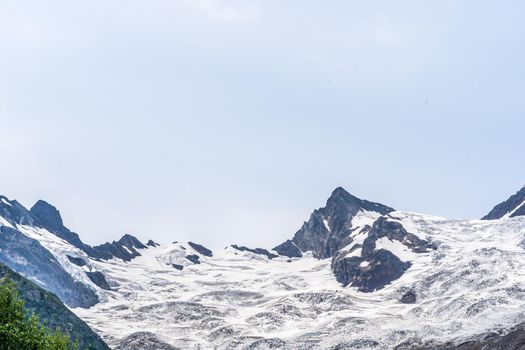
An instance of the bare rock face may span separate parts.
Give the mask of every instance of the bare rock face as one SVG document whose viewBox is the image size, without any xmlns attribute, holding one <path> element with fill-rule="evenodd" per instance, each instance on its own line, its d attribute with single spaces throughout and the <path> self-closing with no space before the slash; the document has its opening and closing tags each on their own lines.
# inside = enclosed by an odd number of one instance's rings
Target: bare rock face
<svg viewBox="0 0 525 350">
<path fill-rule="evenodd" d="M 345 286 L 349 285 L 358 288 L 359 291 L 366 292 L 372 292 L 382 288 L 394 280 L 402 276 L 405 271 L 411 266 L 411 263 L 402 261 L 388 250 L 381 249 L 376 251 L 366 260 L 361 257 L 340 258 L 342 259 L 335 258 L 332 264 L 332 268 L 337 280 Z"/>
<path fill-rule="evenodd" d="M 108 282 L 107 282 L 103 273 L 99 271 L 94 271 L 90 272 L 86 272 L 86 274 L 91 281 L 101 288 L 107 290 L 111 290 L 111 288 Z"/>
<path fill-rule="evenodd" d="M 291 258 L 299 258 L 303 256 L 302 252 L 301 251 L 291 240 L 288 240 L 273 248 L 273 250 L 279 254 L 279 255 L 284 256 Z"/>
<path fill-rule="evenodd" d="M 397 241 L 415 253 L 423 253 L 433 248 L 432 244 L 405 230 L 401 223 L 389 220 L 387 217 L 379 217 L 374 223 L 362 245 L 360 255 L 356 256 L 346 251 L 341 252 L 333 258 L 332 267 L 337 280 L 345 286 L 350 285 L 364 292 L 371 292 L 375 290 L 380 289 L 394 280 L 402 276 L 405 271 L 411 266 L 411 262 L 405 262 L 388 250 L 382 249 L 376 249 L 376 242 L 382 238 L 386 238 L 391 241 Z"/>
<path fill-rule="evenodd" d="M 311 215 L 309 219 L 295 235 L 291 242 L 302 252 L 312 251 L 314 257 L 321 259 L 332 257 L 341 249 L 345 240 L 352 232 L 352 219 L 362 210 L 378 213 L 384 215 L 395 210 L 385 205 L 360 199 L 352 195 L 340 187 L 333 191 L 325 207 L 315 210 Z M 297 252 L 288 241 L 274 248 L 275 251 L 289 253 L 294 256 L 300 255 Z M 290 256 L 290 254 L 284 254 L 283 255 Z"/>
<path fill-rule="evenodd" d="M 203 255 L 208 257 L 212 257 L 213 256 L 213 252 L 209 249 L 199 244 L 191 242 L 188 242 L 189 245 L 199 253 Z"/>
<path fill-rule="evenodd" d="M 487 215 L 482 218 L 482 220 L 494 220 L 499 219 L 507 215 L 510 217 L 525 216 L 525 186 L 519 191 L 510 197 L 505 201 L 499 204 L 492 209 Z"/>
<path fill-rule="evenodd" d="M 416 303 L 417 297 L 414 291 L 408 291 L 401 297 L 400 302 L 406 304 L 412 304 Z"/>
<path fill-rule="evenodd" d="M 293 238 L 272 249 L 280 255 L 290 257 L 301 257 L 306 252 L 311 252 L 313 256 L 319 259 L 332 258 L 332 269 L 337 280 L 344 286 L 350 285 L 364 292 L 371 292 L 381 288 L 398 278 L 411 266 L 410 262 L 402 260 L 391 251 L 384 249 L 376 248 L 376 242 L 382 238 L 398 242 L 415 253 L 424 253 L 433 247 L 430 243 L 405 230 L 401 223 L 397 222 L 388 215 L 395 210 L 385 205 L 360 199 L 352 195 L 340 187 L 334 190 L 327 202 L 325 207 L 315 210 Z M 359 215 L 366 217 L 370 224 L 363 224 L 361 219 L 355 226 L 353 220 Z M 362 241 L 352 245 L 357 234 Z"/>
<path fill-rule="evenodd" d="M 135 257 L 140 256 L 139 249 L 147 249 L 147 247 L 136 238 L 128 234 L 124 235 L 120 240 L 106 243 L 95 247 L 92 247 L 82 242 L 78 234 L 69 230 L 64 224 L 60 212 L 52 205 L 43 200 L 39 200 L 24 217 L 28 217 L 42 227 L 76 247 L 82 250 L 92 258 L 108 260 L 115 257 L 126 261 L 130 261 Z"/>
<path fill-rule="evenodd" d="M 4 218 L 7 221 L 12 225 L 20 224 L 24 225 L 41 227 L 37 219 L 23 206 L 15 200 L 10 200 L 4 196 L 0 196 L 0 217 Z"/>
<path fill-rule="evenodd" d="M 231 245 L 231 247 L 237 250 L 247 252 L 251 252 L 251 253 L 265 256 L 269 259 L 277 258 L 279 256 L 277 255 L 272 253 L 265 249 L 261 248 L 249 248 L 244 246 L 240 246 L 233 244 L 235 245 Z"/>
</svg>

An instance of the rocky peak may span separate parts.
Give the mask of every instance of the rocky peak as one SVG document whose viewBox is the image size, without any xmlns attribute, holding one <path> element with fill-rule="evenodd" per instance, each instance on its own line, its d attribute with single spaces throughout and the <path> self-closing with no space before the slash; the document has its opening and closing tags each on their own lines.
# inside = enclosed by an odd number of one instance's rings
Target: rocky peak
<svg viewBox="0 0 525 350">
<path fill-rule="evenodd" d="M 94 252 L 94 257 L 105 260 L 111 259 L 115 257 L 121 259 L 125 261 L 130 261 L 134 258 L 141 255 L 137 250 L 144 249 L 148 249 L 148 247 L 143 244 L 136 237 L 126 234 L 117 241 L 113 241 L 112 243 L 106 243 L 92 248 Z"/>
<path fill-rule="evenodd" d="M 341 187 L 337 187 L 332 193 L 329 199 L 328 199 L 326 207 L 324 209 L 328 212 L 335 210 L 342 207 L 346 207 L 350 209 L 359 209 L 376 212 L 382 215 L 385 215 L 395 210 L 393 208 L 386 206 L 382 204 L 360 199 L 354 196 L 347 191 Z"/>
<path fill-rule="evenodd" d="M 510 197 L 505 201 L 495 206 L 487 215 L 482 218 L 482 220 L 493 220 L 500 219 L 507 216 L 508 217 L 525 216 L 525 185 L 515 194 Z"/>
<path fill-rule="evenodd" d="M 78 234 L 68 229 L 64 224 L 60 213 L 58 209 L 44 200 L 39 200 L 27 213 L 31 219 L 41 227 L 42 227 L 76 247 L 82 250 L 92 258 L 108 260 L 115 257 L 128 261 L 141 254 L 136 249 L 145 249 L 148 247 L 143 244 L 134 236 L 127 234 L 123 235 L 119 240 L 93 247 L 82 242 Z"/>
<path fill-rule="evenodd" d="M 78 234 L 69 230 L 64 224 L 60 213 L 58 209 L 44 200 L 38 200 L 29 211 L 42 227 L 76 247 L 84 251 L 91 256 L 96 256 L 96 254 L 90 246 L 82 242 Z"/>
<path fill-rule="evenodd" d="M 130 249 L 132 248 L 143 249 L 148 248 L 135 237 L 129 234 L 126 234 L 121 237 L 117 243 Z"/>
<path fill-rule="evenodd" d="M 27 209 L 15 200 L 10 200 L 4 196 L 0 196 L 0 216 L 2 217 L 12 225 L 14 226 L 20 224 L 20 225 L 37 226 L 37 221 Z"/>
<path fill-rule="evenodd" d="M 295 247 L 302 252 L 311 251 L 316 258 L 324 258 L 333 257 L 342 246 L 348 242 L 346 241 L 352 232 L 352 219 L 360 212 L 374 212 L 380 215 L 384 215 L 395 210 L 385 205 L 360 199 L 354 196 L 341 187 L 337 187 L 332 193 L 326 204 L 326 206 L 316 210 L 312 213 L 309 219 L 295 235 L 291 242 L 286 242 L 274 248 L 279 254 L 289 256 L 291 248 Z M 298 257 L 298 253 L 294 248 L 293 255 Z"/>
<path fill-rule="evenodd" d="M 43 200 L 39 200 L 33 206 L 30 210 L 30 213 L 37 217 L 42 224 L 47 228 L 50 228 L 55 230 L 59 230 L 64 228 L 63 222 L 60 213 L 57 208 L 47 202 Z"/>
</svg>

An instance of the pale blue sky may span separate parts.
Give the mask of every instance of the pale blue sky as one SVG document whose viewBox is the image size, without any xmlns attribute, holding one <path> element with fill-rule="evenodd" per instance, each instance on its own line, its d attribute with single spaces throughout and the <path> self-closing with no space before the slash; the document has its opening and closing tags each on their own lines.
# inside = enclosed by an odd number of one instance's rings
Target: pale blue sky
<svg viewBox="0 0 525 350">
<path fill-rule="evenodd" d="M 343 186 L 353 194 L 401 209 L 459 218 L 477 218 L 524 185 L 525 166 L 523 148 L 525 124 L 525 4 L 521 1 L 286 1 L 278 0 L 35 1 L 3 0 L 0 5 L 0 119 L 2 168 L 0 192 L 29 206 L 40 197 L 54 203 L 63 213 L 66 223 L 89 243 L 101 243 L 127 233 L 160 241 L 193 240 L 216 248 L 232 243 L 270 247 L 291 236 L 313 209 L 322 206 L 335 186 Z"/>
</svg>

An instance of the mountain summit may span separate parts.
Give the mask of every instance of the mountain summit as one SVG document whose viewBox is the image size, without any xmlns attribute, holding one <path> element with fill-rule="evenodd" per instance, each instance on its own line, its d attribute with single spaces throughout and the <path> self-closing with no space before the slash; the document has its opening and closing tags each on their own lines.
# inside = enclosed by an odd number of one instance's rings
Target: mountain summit
<svg viewBox="0 0 525 350">
<path fill-rule="evenodd" d="M 296 232 L 292 240 L 287 241 L 274 248 L 275 251 L 282 255 L 293 257 L 301 256 L 300 252 L 304 252 L 311 251 L 315 257 L 321 259 L 333 257 L 336 252 L 348 243 L 347 239 L 355 229 L 353 222 L 355 218 L 359 216 L 376 217 L 387 214 L 395 210 L 394 209 L 382 204 L 360 199 L 351 194 L 342 187 L 338 187 L 332 193 L 327 201 L 326 206 L 315 210 L 311 215 L 308 221 L 304 223 L 300 230 Z"/>
<path fill-rule="evenodd" d="M 523 186 L 518 192 L 510 197 L 505 201 L 495 206 L 493 210 L 481 219 L 483 220 L 494 220 L 503 218 L 508 217 L 525 216 L 525 186 Z"/>
</svg>

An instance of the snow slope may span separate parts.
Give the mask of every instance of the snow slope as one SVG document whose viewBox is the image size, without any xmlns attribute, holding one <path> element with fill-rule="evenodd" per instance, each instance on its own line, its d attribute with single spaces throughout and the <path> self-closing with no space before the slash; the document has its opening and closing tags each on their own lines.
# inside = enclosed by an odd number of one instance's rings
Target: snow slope
<svg viewBox="0 0 525 350">
<path fill-rule="evenodd" d="M 140 249 L 140 256 L 127 263 L 121 260 L 97 261 L 90 259 L 81 251 L 44 230 L 26 228 L 23 232 L 36 238 L 58 257 L 71 253 L 88 261 L 87 267 L 79 267 L 64 259 L 59 259 L 73 276 L 97 289 L 101 302 L 88 309 L 74 309 L 75 313 L 101 334 L 110 347 L 126 349 L 138 349 L 133 341 L 137 338 L 144 344 L 158 344 L 150 348 L 166 348 L 159 345 L 183 349 L 348 349 L 360 348 L 388 349 L 408 340 L 435 340 L 444 341 L 465 339 L 490 330 L 508 328 L 525 320 L 525 250 L 525 217 L 507 218 L 494 221 L 466 220 L 451 220 L 412 213 L 392 212 L 389 219 L 399 222 L 411 233 L 435 243 L 438 249 L 416 255 L 399 243 L 383 238 L 378 241 L 379 248 L 390 250 L 402 260 L 413 264 L 401 277 L 377 292 L 362 293 L 351 287 L 343 288 L 336 281 L 330 268 L 330 259 L 319 260 L 308 254 L 302 258 L 289 259 L 281 257 L 270 260 L 262 255 L 239 251 L 230 247 L 213 252 L 213 257 L 205 257 L 183 242 Z M 103 290 L 86 281 L 82 272 L 86 269 L 102 271 L 112 288 L 111 292 Z M 418 297 L 415 304 L 402 304 L 399 299 L 408 291 L 412 291 Z M 193 264 L 186 255 L 197 255 L 201 264 Z M 182 270 L 175 269 L 172 264 L 183 266 Z"/>
<path fill-rule="evenodd" d="M 0 258 L 23 271 L 27 277 L 56 293 L 72 300 L 74 305 L 91 307 L 72 310 L 85 321 L 113 348 L 118 350 L 229 349 L 391 349 L 401 344 L 410 349 L 417 344 L 460 342 L 494 330 L 503 331 L 525 321 L 525 216 L 503 215 L 522 206 L 521 191 L 492 211 L 499 220 L 455 220 L 398 211 L 380 204 L 362 200 L 339 188 L 332 193 L 326 206 L 315 211 L 294 237 L 274 249 L 282 249 L 282 256 L 276 257 L 268 251 L 233 246 L 211 253 L 204 247 L 194 243 L 143 244 L 130 235 L 100 248 L 84 245 L 78 236 L 64 227 L 58 209 L 42 202 L 39 210 L 29 211 L 15 201 L 0 198 Z M 89 296 L 90 303 L 79 303 L 77 290 Z M 337 282 L 342 276 L 347 287 Z"/>
</svg>

